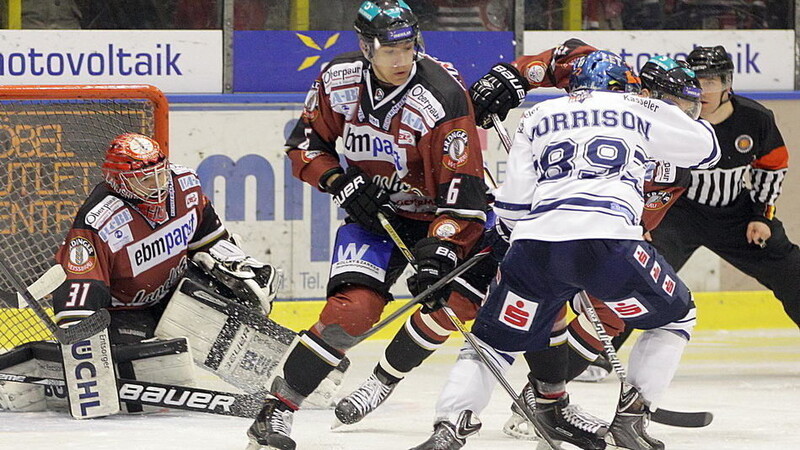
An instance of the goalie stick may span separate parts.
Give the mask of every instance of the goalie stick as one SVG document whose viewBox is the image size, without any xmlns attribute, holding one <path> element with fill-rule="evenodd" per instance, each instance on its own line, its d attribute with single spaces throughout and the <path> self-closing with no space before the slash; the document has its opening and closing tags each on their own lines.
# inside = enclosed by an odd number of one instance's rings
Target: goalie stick
<svg viewBox="0 0 800 450">
<path fill-rule="evenodd" d="M 579 295 L 581 303 L 601 341 L 616 374 L 624 388 L 628 386 L 625 369 L 618 357 L 609 337 L 585 291 L 581 291 Z M 694 428 L 708 426 L 713 419 L 713 414 L 709 412 L 690 412 L 672 411 L 659 408 L 652 412 L 650 419 L 655 422 L 670 426 Z M 490 114 L 491 120 L 506 152 L 510 152 L 512 141 L 502 122 L 496 114 Z"/>
<path fill-rule="evenodd" d="M 253 395 L 232 393 L 185 386 L 172 385 L 118 378 L 116 382 L 120 401 L 134 404 L 191 411 L 205 413 L 250 418 L 254 418 L 260 410 L 267 395 Z M 56 378 L 30 376 L 6 373 L 0 373 L 0 381 L 32 384 L 63 388 L 67 385 L 64 380 Z"/>
<path fill-rule="evenodd" d="M 48 270 L 28 288 L 18 275 L 8 268 L 5 262 L 0 259 L 0 270 L 11 285 L 15 288 L 38 318 L 55 337 L 58 342 L 64 345 L 71 345 L 94 335 L 107 328 L 110 323 L 110 316 L 107 310 L 102 309 L 66 329 L 60 328 L 52 321 L 43 307 L 39 304 L 38 299 L 50 293 L 60 286 L 67 278 L 60 264 L 53 266 Z"/>
<path fill-rule="evenodd" d="M 534 427 L 539 435 L 552 450 L 563 450 L 553 439 L 535 417 L 535 413 L 529 409 L 504 376 L 496 366 L 489 359 L 480 345 L 469 330 L 468 331 L 456 314 L 446 303 L 442 308 L 453 325 L 456 327 L 476 353 L 481 361 L 489 370 L 506 392 L 511 396 L 512 400 Z M 408 261 L 415 270 L 415 262 L 413 254 L 403 241 L 391 224 L 382 213 L 378 213 L 378 217 L 383 227 Z M 424 299 L 430 289 L 426 289 L 423 293 L 418 296 Z"/>
</svg>

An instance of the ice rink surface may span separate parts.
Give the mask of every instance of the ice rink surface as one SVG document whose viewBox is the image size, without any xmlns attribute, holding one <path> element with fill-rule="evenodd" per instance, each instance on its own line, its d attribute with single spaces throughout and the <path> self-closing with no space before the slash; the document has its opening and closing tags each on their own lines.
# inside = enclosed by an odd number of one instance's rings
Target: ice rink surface
<svg viewBox="0 0 800 450">
<path fill-rule="evenodd" d="M 715 414 L 714 422 L 705 429 L 683 429 L 650 424 L 650 434 L 663 440 L 669 450 L 714 449 L 800 449 L 800 333 L 796 330 L 698 332 L 687 348 L 681 367 L 662 405 L 668 409 L 689 411 L 708 410 Z M 185 412 L 171 412 L 134 416 L 119 416 L 86 421 L 71 420 L 66 413 L 0 413 L 0 450 L 72 449 L 155 450 L 245 449 L 247 442 L 245 432 L 251 420 Z M 435 401 L 460 346 L 460 339 L 454 339 L 403 381 L 385 404 L 359 424 L 331 432 L 332 410 L 304 410 L 295 414 L 293 433 L 299 449 L 351 450 L 408 449 L 429 437 Z M 479 435 L 471 438 L 464 449 L 536 449 L 535 443 L 507 438 L 500 429 L 508 416 L 510 400 L 498 386 L 488 409 L 481 416 L 484 425 Z M 613 375 L 603 382 L 594 384 L 574 383 L 570 385 L 571 401 L 599 416 L 612 419 L 619 383 Z M 342 392 L 349 392 L 365 378 L 381 355 L 385 341 L 364 342 L 349 353 L 353 363 Z M 524 382 L 525 363 L 520 359 L 508 376 L 519 391 Z M 223 388 L 220 384 L 207 375 L 202 378 L 206 387 Z"/>
</svg>

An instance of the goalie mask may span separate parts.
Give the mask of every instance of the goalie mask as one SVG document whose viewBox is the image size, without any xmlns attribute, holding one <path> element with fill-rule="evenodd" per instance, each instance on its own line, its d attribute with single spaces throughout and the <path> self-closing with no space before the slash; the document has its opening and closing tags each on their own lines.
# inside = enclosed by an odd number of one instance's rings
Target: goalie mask
<svg viewBox="0 0 800 450">
<path fill-rule="evenodd" d="M 167 220 L 166 203 L 169 191 L 170 173 L 168 160 L 157 142 L 147 136 L 131 133 L 127 133 L 119 136 L 113 140 L 107 150 L 102 169 L 105 180 L 116 193 L 132 202 L 135 206 L 146 218 L 157 223 L 162 223 Z"/>
</svg>

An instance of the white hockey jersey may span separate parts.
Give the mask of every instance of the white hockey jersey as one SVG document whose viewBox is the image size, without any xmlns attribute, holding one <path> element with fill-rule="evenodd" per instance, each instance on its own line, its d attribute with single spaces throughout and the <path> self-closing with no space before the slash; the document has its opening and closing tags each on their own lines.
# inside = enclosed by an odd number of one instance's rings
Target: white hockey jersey
<svg viewBox="0 0 800 450">
<path fill-rule="evenodd" d="M 530 239 L 548 241 L 561 241 L 600 238 L 641 240 L 643 235 L 640 220 L 643 209 L 643 187 L 647 160 L 663 160 L 685 168 L 711 168 L 720 158 L 720 149 L 711 125 L 703 120 L 694 121 L 677 107 L 661 101 L 624 93 L 592 91 L 542 102 L 525 112 L 518 127 L 508 159 L 506 181 L 495 193 L 495 213 L 514 228 L 511 239 Z"/>
</svg>

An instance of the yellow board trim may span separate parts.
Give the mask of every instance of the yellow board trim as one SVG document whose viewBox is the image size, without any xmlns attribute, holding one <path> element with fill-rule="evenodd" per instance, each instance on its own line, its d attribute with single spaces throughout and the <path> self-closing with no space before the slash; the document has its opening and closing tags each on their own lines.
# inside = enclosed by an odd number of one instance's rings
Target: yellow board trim
<svg viewBox="0 0 800 450">
<path fill-rule="evenodd" d="M 797 327 L 784 312 L 781 303 L 768 291 L 745 291 L 741 292 L 715 292 L 695 293 L 695 299 L 698 311 L 698 330 L 776 329 L 796 329 Z M 325 302 L 321 301 L 280 301 L 275 303 L 271 318 L 282 325 L 296 331 L 306 329 L 315 323 Z M 0 333 L 4 335 L 23 335 L 27 337 L 26 341 L 30 341 L 32 335 L 37 339 L 44 339 L 50 334 L 30 311 L 22 311 L 24 320 L 8 320 L 11 314 L 19 314 L 19 310 L 0 309 Z M 391 339 L 405 320 L 405 317 L 398 319 L 369 339 L 384 340 Z M 389 303 L 384 312 L 384 316 L 394 311 L 408 301 L 406 298 Z M 8 323 L 19 323 L 25 332 L 18 327 L 10 329 Z M 13 342 L 14 346 L 24 342 Z"/>
<path fill-rule="evenodd" d="M 694 293 L 698 311 L 698 330 L 770 329 L 797 328 L 784 312 L 781 304 L 770 291 L 743 291 L 739 292 L 716 292 Z M 301 302 L 275 302 L 271 319 L 295 331 L 306 329 L 316 322 L 325 301 L 303 301 Z M 377 333 L 372 339 L 391 339 L 405 319 L 397 319 L 394 323 Z M 403 299 L 392 302 L 387 306 L 384 316 L 394 311 L 408 300 Z"/>
</svg>

